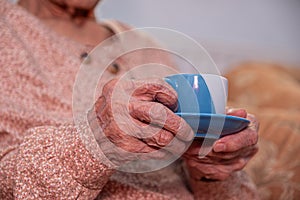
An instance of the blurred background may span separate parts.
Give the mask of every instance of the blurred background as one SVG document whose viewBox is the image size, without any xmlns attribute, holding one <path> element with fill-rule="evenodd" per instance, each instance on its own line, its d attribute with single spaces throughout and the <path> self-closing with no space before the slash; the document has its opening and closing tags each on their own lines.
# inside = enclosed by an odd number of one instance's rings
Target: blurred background
<svg viewBox="0 0 300 200">
<path fill-rule="evenodd" d="M 221 72 L 225 72 L 233 66 L 243 61 L 269 61 L 294 67 L 299 67 L 300 59 L 300 0 L 254 0 L 250 1 L 240 0 L 221 1 L 217 0 L 191 0 L 187 1 L 179 0 L 121 0 L 102 0 L 96 10 L 96 15 L 100 20 L 113 18 L 129 24 L 135 27 L 160 27 L 174 29 L 190 36 L 206 48 L 218 66 Z"/>
</svg>

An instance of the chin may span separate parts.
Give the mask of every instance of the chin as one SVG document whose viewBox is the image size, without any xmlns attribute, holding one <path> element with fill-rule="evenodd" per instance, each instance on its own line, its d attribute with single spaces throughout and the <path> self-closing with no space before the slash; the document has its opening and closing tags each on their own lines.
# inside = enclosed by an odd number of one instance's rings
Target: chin
<svg viewBox="0 0 300 200">
<path fill-rule="evenodd" d="M 89 10 L 94 8 L 100 1 L 101 0 L 51 0 L 53 1 L 60 4 L 64 4 L 70 7 L 75 7 L 77 8 Z"/>
</svg>

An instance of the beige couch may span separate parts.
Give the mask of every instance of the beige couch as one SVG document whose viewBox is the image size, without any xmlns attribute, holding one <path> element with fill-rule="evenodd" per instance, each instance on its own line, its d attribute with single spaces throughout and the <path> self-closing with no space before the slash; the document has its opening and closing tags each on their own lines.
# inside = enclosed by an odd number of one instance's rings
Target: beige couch
<svg viewBox="0 0 300 200">
<path fill-rule="evenodd" d="M 260 121 L 259 144 L 260 149 L 258 153 L 250 162 L 246 169 L 256 184 L 259 190 L 262 199 L 300 199 L 300 68 L 286 68 L 282 66 L 268 63 L 256 63 L 245 63 L 236 67 L 226 75 L 229 81 L 229 105 L 236 107 L 244 107 L 250 112 L 255 114 Z"/>
</svg>

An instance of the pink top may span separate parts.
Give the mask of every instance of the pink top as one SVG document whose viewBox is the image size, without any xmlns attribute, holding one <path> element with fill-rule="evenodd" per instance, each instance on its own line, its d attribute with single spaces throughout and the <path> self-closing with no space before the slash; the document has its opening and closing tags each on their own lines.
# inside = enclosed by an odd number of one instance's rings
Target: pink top
<svg viewBox="0 0 300 200">
<path fill-rule="evenodd" d="M 133 174 L 114 171 L 93 157 L 83 144 L 78 134 L 83 128 L 72 124 L 72 90 L 77 70 L 82 60 L 80 56 L 83 52 L 87 52 L 91 49 L 61 36 L 50 30 L 37 19 L 21 8 L 1 0 L 0 5 L 0 64 L 1 68 L 0 79 L 1 84 L 0 93 L 0 199 L 78 199 L 192 199 L 196 197 L 227 198 L 253 196 L 254 187 L 240 171 L 224 182 L 199 183 L 199 192 L 194 195 L 190 192 L 184 179 L 180 164 L 175 164 L 156 172 L 140 174 Z M 116 33 L 129 29 L 128 27 L 118 22 L 110 21 L 106 25 Z M 116 75 L 107 71 L 106 75 L 108 79 Z"/>
</svg>

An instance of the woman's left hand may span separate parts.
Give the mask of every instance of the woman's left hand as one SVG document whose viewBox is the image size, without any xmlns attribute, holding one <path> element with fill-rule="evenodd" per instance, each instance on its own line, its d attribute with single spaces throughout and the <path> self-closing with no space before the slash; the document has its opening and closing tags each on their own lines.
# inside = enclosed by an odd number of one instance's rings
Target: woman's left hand
<svg viewBox="0 0 300 200">
<path fill-rule="evenodd" d="M 255 155 L 258 150 L 257 144 L 258 138 L 258 133 L 259 123 L 253 115 L 249 114 L 243 109 L 231 109 L 227 111 L 227 115 L 232 115 L 249 119 L 251 122 L 249 126 L 245 129 L 238 133 L 226 136 L 218 140 L 214 143 L 211 151 L 204 157 L 199 157 L 199 153 L 201 146 L 201 141 L 195 140 L 184 155 L 185 162 L 191 178 L 198 180 L 224 180 L 228 177 L 235 171 L 243 169 L 250 159 Z"/>
</svg>

